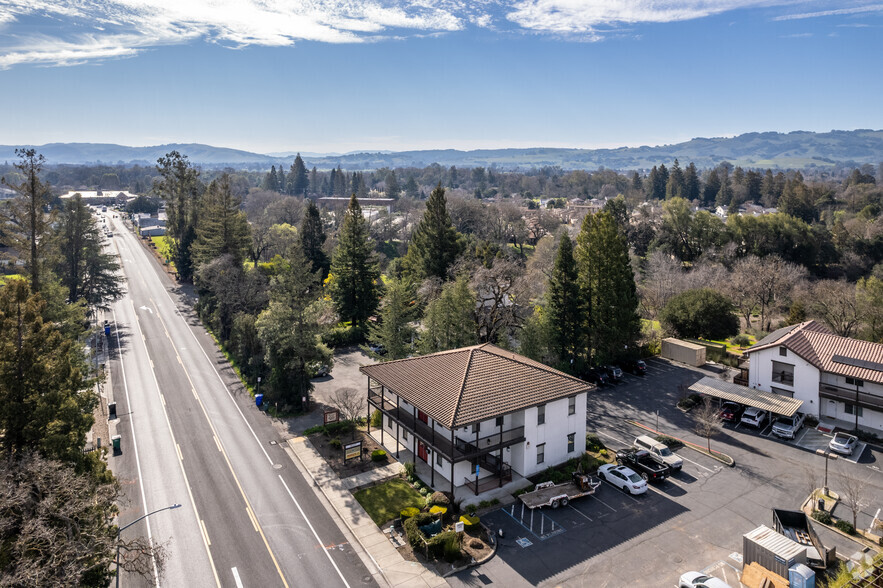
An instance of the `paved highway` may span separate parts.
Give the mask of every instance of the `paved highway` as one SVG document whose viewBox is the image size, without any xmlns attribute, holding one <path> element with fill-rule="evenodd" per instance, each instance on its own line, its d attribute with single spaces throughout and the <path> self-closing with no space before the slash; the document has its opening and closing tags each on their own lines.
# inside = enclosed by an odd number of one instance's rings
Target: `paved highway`
<svg viewBox="0 0 883 588">
<path fill-rule="evenodd" d="M 112 306 L 111 373 L 120 419 L 118 432 L 122 437 L 123 454 L 111 458 L 112 468 L 125 485 L 130 502 L 122 506 L 121 525 L 161 507 L 180 502 L 182 508 L 159 513 L 123 532 L 150 535 L 153 541 L 167 542 L 169 556 L 161 584 L 171 586 L 229 586 L 238 588 L 254 586 L 357 586 L 374 584 L 369 571 L 279 443 L 282 439 L 267 418 L 256 410 L 250 396 L 238 384 L 229 366 L 155 259 L 120 221 L 109 216 L 127 285 L 127 295 Z M 125 585 L 151 585 L 123 575 Z"/>
</svg>

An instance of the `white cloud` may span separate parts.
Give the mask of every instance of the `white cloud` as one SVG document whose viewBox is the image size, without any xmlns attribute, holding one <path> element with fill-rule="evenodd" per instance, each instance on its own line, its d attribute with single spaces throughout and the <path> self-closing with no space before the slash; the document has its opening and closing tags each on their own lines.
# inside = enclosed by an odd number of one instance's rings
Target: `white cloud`
<svg viewBox="0 0 883 588">
<path fill-rule="evenodd" d="M 875 12 L 883 12 L 883 4 L 874 4 L 849 8 L 843 8 L 837 9 L 803 13 L 778 16 L 772 20 L 780 21 L 795 20 L 830 16 L 847 15 Z"/>
</svg>

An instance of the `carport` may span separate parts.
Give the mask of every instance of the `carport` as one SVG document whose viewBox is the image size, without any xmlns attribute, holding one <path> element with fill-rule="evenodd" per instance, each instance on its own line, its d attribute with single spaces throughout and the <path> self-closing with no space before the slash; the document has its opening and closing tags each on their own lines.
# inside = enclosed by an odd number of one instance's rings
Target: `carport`
<svg viewBox="0 0 883 588">
<path fill-rule="evenodd" d="M 792 416 L 799 410 L 803 403 L 801 400 L 765 391 L 754 389 L 706 376 L 689 387 L 689 391 L 697 394 L 714 397 L 724 400 L 736 402 L 747 406 L 754 407 L 775 414 L 786 416 Z"/>
</svg>

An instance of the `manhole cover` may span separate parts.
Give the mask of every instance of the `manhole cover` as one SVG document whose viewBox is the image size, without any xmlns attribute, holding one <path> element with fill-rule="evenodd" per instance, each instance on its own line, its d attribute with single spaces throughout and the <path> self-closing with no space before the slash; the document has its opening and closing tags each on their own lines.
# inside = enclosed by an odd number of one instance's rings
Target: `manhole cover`
<svg viewBox="0 0 883 588">
<path fill-rule="evenodd" d="M 684 560 L 679 556 L 676 555 L 671 558 L 671 560 L 675 563 L 682 563 Z"/>
<path fill-rule="evenodd" d="M 373 579 L 371 575 L 366 575 L 361 578 L 361 582 L 364 584 L 369 584 L 373 583 Z"/>
<path fill-rule="evenodd" d="M 273 469 L 277 469 L 277 470 L 282 468 L 282 465 L 277 463 L 278 464 L 273 464 Z"/>
</svg>

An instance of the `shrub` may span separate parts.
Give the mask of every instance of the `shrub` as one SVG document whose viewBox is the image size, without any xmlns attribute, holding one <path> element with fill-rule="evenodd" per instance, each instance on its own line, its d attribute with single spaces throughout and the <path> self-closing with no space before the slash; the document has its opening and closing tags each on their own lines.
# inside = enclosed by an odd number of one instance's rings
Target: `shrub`
<svg viewBox="0 0 883 588">
<path fill-rule="evenodd" d="M 600 439 L 598 435 L 594 434 L 586 433 L 586 450 L 597 453 L 605 449 L 605 445 L 603 443 Z"/>
<path fill-rule="evenodd" d="M 386 460 L 386 451 L 381 449 L 376 449 L 371 454 L 371 460 L 377 462 L 381 462 Z"/>
<path fill-rule="evenodd" d="M 824 511 L 814 510 L 812 513 L 812 517 L 816 520 L 824 524 L 828 525 L 832 524 L 832 518 L 830 512 Z"/>
<path fill-rule="evenodd" d="M 695 404 L 691 399 L 688 398 L 679 400 L 677 404 L 678 408 L 685 410 L 689 410 L 693 408 Z"/>
<path fill-rule="evenodd" d="M 468 505 L 464 505 L 461 509 L 461 512 L 469 514 L 474 513 L 476 509 L 475 505 L 470 504 L 466 504 Z"/>
<path fill-rule="evenodd" d="M 432 504 L 444 506 L 448 506 L 452 503 L 449 498 L 445 493 L 440 491 L 432 492 L 431 498 Z"/>
<path fill-rule="evenodd" d="M 371 426 L 377 428 L 381 428 L 383 420 L 383 413 L 379 410 L 375 410 L 371 415 Z"/>
<path fill-rule="evenodd" d="M 675 450 L 682 448 L 685 445 L 680 440 L 664 435 L 660 435 L 654 438 L 658 441 L 669 447 L 670 449 Z"/>
<path fill-rule="evenodd" d="M 453 562 L 460 558 L 460 546 L 458 534 L 453 531 L 445 531 L 427 540 L 427 551 L 429 556 L 433 558 L 442 558 L 446 561 Z"/>
<path fill-rule="evenodd" d="M 703 401 L 702 396 L 698 394 L 694 393 L 695 394 L 690 394 L 688 398 L 696 405 L 701 404 Z"/>
<path fill-rule="evenodd" d="M 415 516 L 420 513 L 419 509 L 415 507 L 408 507 L 403 509 L 400 513 L 402 519 L 407 519 Z"/>
<path fill-rule="evenodd" d="M 843 520 L 838 520 L 834 525 L 836 528 L 849 535 L 854 535 L 856 532 L 854 526 L 849 521 Z"/>
<path fill-rule="evenodd" d="M 466 528 L 469 529 L 479 524 L 480 518 L 476 516 L 472 516 L 467 514 L 468 515 L 461 515 L 460 522 L 463 522 Z"/>
<path fill-rule="evenodd" d="M 805 418 L 805 425 L 809 427 L 816 427 L 819 423 L 818 419 L 815 416 L 811 415 L 806 415 Z"/>
<path fill-rule="evenodd" d="M 438 505 L 434 505 L 429 509 L 429 513 L 432 514 L 441 514 L 443 515 L 447 513 L 447 507 Z"/>
<path fill-rule="evenodd" d="M 414 477 L 415 469 L 415 465 L 411 462 L 406 462 L 404 465 L 404 472 L 406 477 L 410 479 Z"/>
<path fill-rule="evenodd" d="M 731 338 L 730 341 L 731 344 L 737 347 L 746 347 L 751 344 L 751 340 L 749 336 L 744 334 L 740 334 Z"/>
<path fill-rule="evenodd" d="M 419 493 L 423 496 L 425 497 L 426 496 L 429 494 L 429 489 L 428 489 L 425 487 L 420 487 L 419 489 Z"/>
<path fill-rule="evenodd" d="M 329 443 L 330 446 L 335 449 L 341 449 L 342 447 L 342 443 L 340 439 L 338 438 L 333 438 Z"/>
<path fill-rule="evenodd" d="M 486 508 L 490 506 L 490 501 L 486 500 L 482 500 L 479 504 L 479 508 L 482 509 Z"/>
<path fill-rule="evenodd" d="M 420 528 L 420 527 L 430 523 L 434 520 L 434 516 L 427 513 L 420 513 L 419 512 L 405 519 L 403 523 L 403 528 L 410 544 L 413 549 L 418 550 L 422 550 L 426 539 Z M 413 507 L 402 512 L 404 518 L 405 511 L 412 510 L 417 510 Z"/>
<path fill-rule="evenodd" d="M 422 483 L 418 480 L 416 481 L 414 481 L 413 484 L 414 489 L 418 490 L 418 491 L 423 487 Z"/>
<path fill-rule="evenodd" d="M 359 327 L 354 325 L 340 324 L 323 333 L 321 337 L 323 343 L 329 347 L 333 348 L 338 347 L 358 344 L 364 340 L 364 333 Z"/>
<path fill-rule="evenodd" d="M 491 506 L 495 506 L 499 504 L 500 504 L 500 500 L 496 498 L 493 498 L 490 502 Z"/>
</svg>

